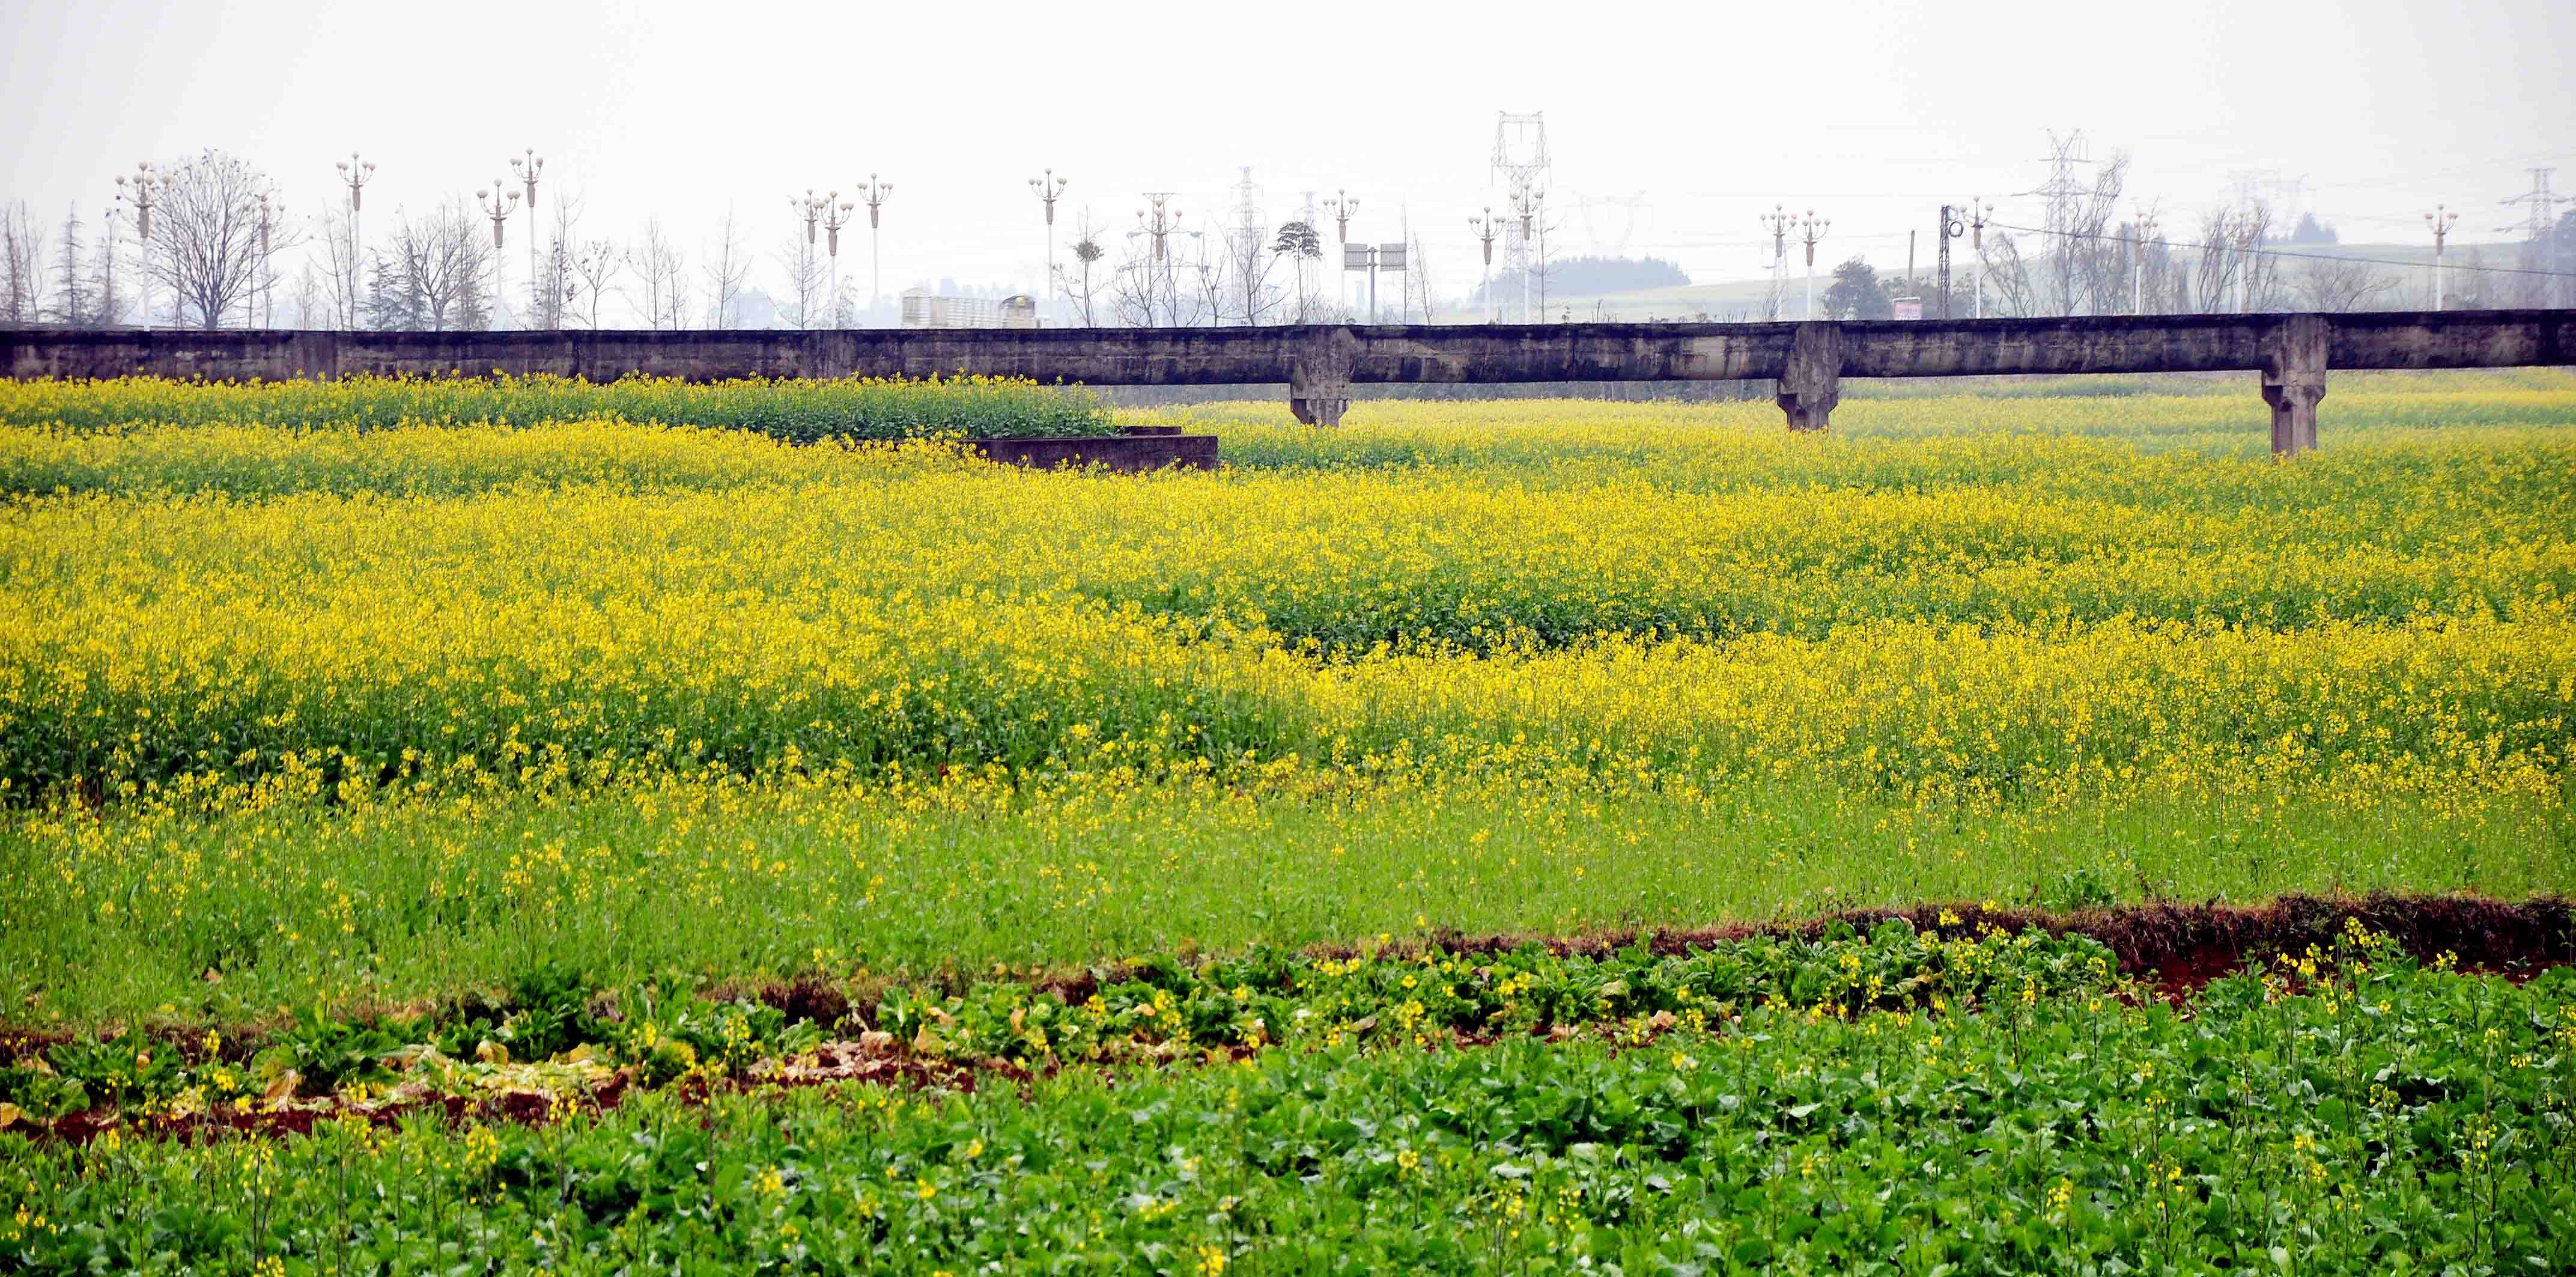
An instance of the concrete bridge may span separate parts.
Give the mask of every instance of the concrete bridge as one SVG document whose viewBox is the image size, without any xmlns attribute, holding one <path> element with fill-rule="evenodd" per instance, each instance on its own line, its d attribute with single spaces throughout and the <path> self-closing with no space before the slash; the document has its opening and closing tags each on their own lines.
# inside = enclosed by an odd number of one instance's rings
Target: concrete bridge
<svg viewBox="0 0 2576 1277">
<path fill-rule="evenodd" d="M 1353 383 L 1773 380 L 1791 430 L 1824 430 L 1846 377 L 2241 371 L 2256 373 L 2273 417 L 2274 452 L 2293 455 L 2316 447 L 2316 413 L 2330 371 L 2576 365 L 2576 310 L 2309 314 L 2129 316 L 1959 321 L 1720 324 L 1397 325 L 1158 329 L 731 331 L 529 331 L 422 333 L 232 330 L 0 331 L 0 371 L 13 378 L 96 378 L 131 374 L 268 380 L 360 374 L 466 375 L 547 373 L 606 381 L 633 372 L 688 378 L 989 374 L 1103 385 L 1211 385 L 1284 382 L 1299 421 L 1339 425 Z"/>
</svg>

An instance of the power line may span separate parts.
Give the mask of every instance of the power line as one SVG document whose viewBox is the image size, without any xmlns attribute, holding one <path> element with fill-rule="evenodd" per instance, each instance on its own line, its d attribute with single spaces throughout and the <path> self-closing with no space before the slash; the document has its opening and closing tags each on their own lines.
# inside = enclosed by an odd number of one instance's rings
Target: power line
<svg viewBox="0 0 2576 1277">
<path fill-rule="evenodd" d="M 2413 269 L 2422 267 L 2426 263 L 2331 254 L 2307 253 L 2281 249 L 2257 248 L 2249 251 L 2279 258 L 2365 263 Z M 2044 235 L 2062 234 L 2069 238 L 2126 241 L 2123 236 L 2107 233 L 2053 232 L 2043 228 L 1995 223 L 1988 223 L 2003 229 Z M 2479 265 L 2459 268 L 2485 272 L 2533 275 L 2557 278 L 2576 278 L 2576 273 L 2521 267 Z M 2166 241 L 2166 247 L 2206 250 L 2213 248 L 2236 252 L 2237 245 L 2212 245 L 2198 242 Z"/>
</svg>

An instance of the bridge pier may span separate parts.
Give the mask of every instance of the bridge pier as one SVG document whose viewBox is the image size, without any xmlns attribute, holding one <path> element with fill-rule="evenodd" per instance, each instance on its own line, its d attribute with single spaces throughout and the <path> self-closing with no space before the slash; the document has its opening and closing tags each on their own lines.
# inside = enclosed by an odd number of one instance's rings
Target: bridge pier
<svg viewBox="0 0 2576 1277">
<path fill-rule="evenodd" d="M 1772 398 L 1788 416 L 1789 430 L 1823 430 L 1834 418 L 1834 406 L 1842 397 L 1842 324 L 1815 322 L 1798 325 L 1798 335 L 1789 338 L 1788 361 L 1780 370 L 1780 387 Z"/>
<path fill-rule="evenodd" d="M 2272 410 L 2272 448 L 2276 457 L 2292 457 L 2317 448 L 2316 407 L 2326 392 L 2326 374 L 2332 331 L 2330 323 L 2320 315 L 2292 315 L 2283 320 L 2266 353 L 2261 373 L 2263 397 Z"/>
<path fill-rule="evenodd" d="M 1840 325 L 1830 322 L 1810 322 L 1797 324 L 1790 355 L 1778 380 L 1775 401 L 1786 415 L 1791 431 L 1820 431 L 1826 429 L 1839 397 L 1839 380 L 1843 363 Z"/>
<path fill-rule="evenodd" d="M 1350 389 L 1357 339 L 1347 328 L 1335 328 L 1303 341 L 1292 359 L 1290 382 L 1290 409 L 1300 424 L 1338 428 L 1350 401 Z"/>
</svg>

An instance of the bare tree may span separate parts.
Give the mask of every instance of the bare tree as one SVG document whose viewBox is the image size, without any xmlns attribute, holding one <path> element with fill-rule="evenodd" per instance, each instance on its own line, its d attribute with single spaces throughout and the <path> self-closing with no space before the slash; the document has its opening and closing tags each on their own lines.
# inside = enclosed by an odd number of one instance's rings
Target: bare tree
<svg viewBox="0 0 2576 1277">
<path fill-rule="evenodd" d="M 706 267 L 711 297 L 710 326 L 719 329 L 734 327 L 738 305 L 750 267 L 750 259 L 741 242 L 734 211 L 729 207 L 722 229 L 718 250 Z"/>
<path fill-rule="evenodd" d="M 127 303 L 121 289 L 120 270 L 121 247 L 118 237 L 118 219 L 112 206 L 103 213 L 101 236 L 94 256 L 91 277 L 96 317 L 93 322 L 102 327 L 116 325 L 123 321 Z"/>
<path fill-rule="evenodd" d="M 495 251 L 480 217 L 451 200 L 421 220 L 398 212 L 390 252 L 377 255 L 369 305 L 374 328 L 421 328 L 430 331 L 475 330 L 488 326 Z"/>
<path fill-rule="evenodd" d="M 0 209 L 0 323 L 29 324 L 39 322 L 43 310 L 44 274 L 41 237 L 22 201 Z"/>
<path fill-rule="evenodd" d="M 1997 231 L 1985 237 L 1981 258 L 1983 278 L 1992 298 L 1990 310 L 2003 316 L 2028 317 L 2037 314 L 2040 297 L 2039 286 L 2011 233 Z"/>
<path fill-rule="evenodd" d="M 348 330 L 358 329 L 365 317 L 367 266 L 355 237 L 356 225 L 351 211 L 343 207 L 323 215 L 320 226 L 321 248 L 325 267 L 330 326 Z M 312 327 L 311 317 L 299 321 Z"/>
<path fill-rule="evenodd" d="M 635 291 L 627 291 L 628 299 L 655 330 L 681 328 L 686 324 L 689 285 L 685 259 L 665 232 L 657 216 L 648 219 L 642 244 L 631 255 L 632 273 L 640 289 L 640 298 Z"/>
<path fill-rule="evenodd" d="M 331 307 L 329 287 L 308 259 L 300 271 L 290 300 L 295 314 L 295 326 L 304 329 L 316 328 L 316 318 L 328 318 Z"/>
<path fill-rule="evenodd" d="M 152 275 L 173 290 L 183 323 L 191 317 L 200 328 L 216 329 L 233 306 L 246 302 L 259 283 L 270 252 L 294 242 L 274 204 L 264 209 L 260 197 L 274 193 L 274 185 L 264 172 L 245 161 L 210 149 L 163 168 L 154 203 Z M 263 219 L 269 219 L 270 233 L 263 237 Z"/>
<path fill-rule="evenodd" d="M 1106 253 L 1101 241 L 1101 230 L 1089 209 L 1085 207 L 1075 227 L 1075 239 L 1068 245 L 1080 271 L 1077 277 L 1071 267 L 1057 266 L 1058 292 L 1076 299 L 1084 327 L 1098 326 L 1096 303 L 1098 286 L 1095 282 L 1095 269 Z"/>
<path fill-rule="evenodd" d="M 552 242 L 541 254 L 529 285 L 533 327 L 549 330 L 565 329 L 579 287 L 576 260 L 579 251 L 576 238 L 581 204 L 578 189 L 562 183 L 553 197 Z"/>
<path fill-rule="evenodd" d="M 596 240 L 577 248 L 570 256 L 570 268 L 576 282 L 566 292 L 568 300 L 578 298 L 585 327 L 595 330 L 599 327 L 600 304 L 626 263 L 625 254 L 610 241 Z"/>
<path fill-rule="evenodd" d="M 2363 309 L 2366 302 L 2394 287 L 2394 282 L 2368 263 L 2347 259 L 2325 259 L 2306 262 L 2295 278 L 2291 288 L 2304 309 L 2319 311 L 2347 311 Z"/>
<path fill-rule="evenodd" d="M 814 328 L 828 321 L 829 269 L 817 245 L 809 240 L 805 230 L 792 230 L 777 252 L 778 263 L 786 275 L 787 293 L 781 300 L 780 315 L 790 326 L 801 329 Z"/>
<path fill-rule="evenodd" d="M 1428 265 L 1424 244 L 1419 234 L 1410 227 L 1408 217 L 1404 232 L 1407 240 L 1406 267 L 1404 286 L 1407 310 L 1418 305 L 1423 323 L 1430 323 L 1435 293 L 1435 279 Z"/>
</svg>

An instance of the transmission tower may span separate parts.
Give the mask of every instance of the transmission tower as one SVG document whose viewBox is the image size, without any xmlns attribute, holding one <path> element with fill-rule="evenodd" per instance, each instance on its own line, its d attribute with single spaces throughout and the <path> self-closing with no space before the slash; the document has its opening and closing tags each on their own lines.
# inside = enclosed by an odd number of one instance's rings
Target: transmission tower
<svg viewBox="0 0 2576 1277">
<path fill-rule="evenodd" d="M 1590 251 L 1598 255 L 1613 256 L 1624 254 L 1634 237 L 1641 220 L 1651 221 L 1650 204 L 1645 192 L 1639 191 L 1629 196 L 1578 196 L 1577 200 L 1584 217 Z M 1614 223 L 1618 229 L 1615 237 L 1603 234 L 1603 227 Z M 1621 215 L 1613 222 L 1613 213 Z"/>
<path fill-rule="evenodd" d="M 2039 187 L 2023 194 L 2037 196 L 2044 201 L 2044 230 L 2048 239 L 2047 252 L 2055 264 L 2063 314 L 2072 314 L 2075 272 L 2072 268 L 2072 238 L 2088 186 L 2076 177 L 2077 167 L 2090 164 L 2089 146 L 2080 128 L 2061 135 L 2054 130 L 2049 131 L 2052 154 L 2047 160 L 2051 176 Z"/>
<path fill-rule="evenodd" d="M 1517 114 L 1499 111 L 1490 174 L 1504 185 L 1506 199 L 1514 212 L 1505 231 L 1506 266 L 1519 272 L 1524 298 L 1522 322 L 1532 322 L 1530 287 L 1537 265 L 1537 209 L 1551 165 L 1542 113 Z"/>
<path fill-rule="evenodd" d="M 2576 201 L 2576 197 L 2558 197 L 2551 192 L 2554 167 L 2535 167 L 2528 170 L 2532 184 L 2531 189 L 2524 194 L 2501 201 L 2504 206 L 2526 204 L 2530 206 L 2525 221 L 2519 225 L 2508 225 L 2496 228 L 2500 230 L 2523 229 L 2528 240 L 2538 242 L 2548 238 L 2555 226 L 2554 208 L 2558 202 Z"/>
<path fill-rule="evenodd" d="M 1259 263 L 1266 228 L 1262 223 L 1261 199 L 1262 191 L 1253 181 L 1251 166 L 1239 166 L 1240 177 L 1236 190 L 1238 201 L 1235 210 L 1235 225 L 1228 230 L 1235 259 L 1234 264 L 1243 288 L 1244 321 L 1248 327 L 1258 320 L 1257 294 L 1260 281 Z"/>
<path fill-rule="evenodd" d="M 2532 185 L 2528 192 L 2500 202 L 2506 206 L 2525 204 L 2529 206 L 2525 222 L 2519 227 L 2507 225 L 2500 230 L 2524 229 L 2529 263 L 2531 268 L 2546 272 L 2558 271 L 2555 206 L 2562 202 L 2576 203 L 2576 197 L 2555 196 L 2551 188 L 2554 167 L 2534 167 L 2529 169 Z M 2546 305 L 2552 281 L 2546 275 L 2532 278 L 2538 304 Z"/>
</svg>

